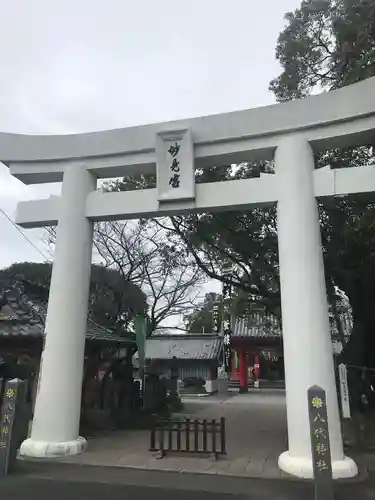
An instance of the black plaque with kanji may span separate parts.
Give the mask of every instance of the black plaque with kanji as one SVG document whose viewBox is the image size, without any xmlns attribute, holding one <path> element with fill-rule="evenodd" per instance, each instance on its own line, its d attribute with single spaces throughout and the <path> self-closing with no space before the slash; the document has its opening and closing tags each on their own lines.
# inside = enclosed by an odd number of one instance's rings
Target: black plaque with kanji
<svg viewBox="0 0 375 500">
<path fill-rule="evenodd" d="M 332 473 L 332 468 L 330 447 L 328 422 L 325 391 L 320 386 L 311 386 L 308 391 L 308 400 L 311 440 L 311 444 L 314 478 L 315 500 L 334 500 L 334 495 Z"/>
<path fill-rule="evenodd" d="M 232 336 L 231 317 L 230 308 L 231 304 L 232 288 L 229 283 L 224 283 L 223 286 L 223 332 L 224 354 L 224 368 L 227 373 L 231 373 L 232 355 Z"/>
<path fill-rule="evenodd" d="M 228 374 L 229 373 L 231 372 L 232 350 L 232 346 L 231 333 L 232 333 L 230 324 L 230 320 L 225 320 L 224 323 L 223 333 L 224 333 L 223 337 L 224 349 L 224 362 L 225 370 Z"/>
<path fill-rule="evenodd" d="M 175 141 L 175 144 L 169 147 L 168 152 L 171 158 L 171 162 L 169 168 L 171 173 L 169 181 L 169 185 L 173 188 L 180 188 L 180 164 L 179 155 L 181 147 L 179 143 Z"/>
<path fill-rule="evenodd" d="M 216 304 L 213 306 L 212 317 L 212 325 L 213 333 L 218 334 L 219 330 L 219 308 L 218 304 Z"/>
<path fill-rule="evenodd" d="M 18 411 L 25 392 L 25 383 L 17 379 L 6 382 L 4 389 L 1 408 L 0 435 L 0 475 L 5 475 L 13 468 L 16 462 L 17 450 L 19 444 L 20 433 L 16 431 L 21 427 L 16 426 L 16 415 Z"/>
</svg>

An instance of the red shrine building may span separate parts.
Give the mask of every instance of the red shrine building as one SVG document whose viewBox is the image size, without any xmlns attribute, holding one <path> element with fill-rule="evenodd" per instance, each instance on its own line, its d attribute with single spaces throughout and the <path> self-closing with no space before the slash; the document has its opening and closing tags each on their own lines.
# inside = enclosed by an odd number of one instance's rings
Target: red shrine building
<svg viewBox="0 0 375 500">
<path fill-rule="evenodd" d="M 238 318 L 233 322 L 231 342 L 232 350 L 232 360 L 231 364 L 232 368 L 230 376 L 231 380 L 239 383 L 239 388 L 240 392 L 247 392 L 250 379 L 256 385 L 260 378 L 264 378 L 276 380 L 283 380 L 284 378 L 282 337 L 281 330 L 276 317 L 257 314 L 250 319 Z"/>
</svg>

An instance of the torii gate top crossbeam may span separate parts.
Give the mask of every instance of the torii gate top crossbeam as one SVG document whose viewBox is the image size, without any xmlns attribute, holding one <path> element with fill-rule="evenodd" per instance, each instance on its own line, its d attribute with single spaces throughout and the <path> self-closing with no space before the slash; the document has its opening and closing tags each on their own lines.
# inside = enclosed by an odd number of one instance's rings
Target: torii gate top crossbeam
<svg viewBox="0 0 375 500">
<path fill-rule="evenodd" d="M 0 160 L 8 165 L 12 174 L 27 184 L 61 181 L 67 161 L 84 161 L 88 168 L 101 178 L 119 176 L 136 171 L 143 172 L 154 170 L 156 162 L 155 138 L 158 133 L 178 129 L 190 129 L 194 145 L 194 161 L 198 167 L 234 163 L 262 158 L 271 159 L 282 135 L 293 133 L 307 139 L 315 150 L 327 147 L 362 144 L 374 140 L 375 120 L 375 76 L 348 87 L 298 100 L 254 109 L 171 122 L 106 131 L 73 135 L 47 136 L 35 136 L 0 133 Z"/>
</svg>

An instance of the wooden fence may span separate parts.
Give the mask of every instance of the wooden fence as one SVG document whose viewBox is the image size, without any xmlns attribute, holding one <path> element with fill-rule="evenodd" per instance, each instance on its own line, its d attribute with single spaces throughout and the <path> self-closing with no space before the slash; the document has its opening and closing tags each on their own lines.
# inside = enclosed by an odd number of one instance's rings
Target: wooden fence
<svg viewBox="0 0 375 500">
<path fill-rule="evenodd" d="M 158 420 L 151 430 L 150 439 L 150 451 L 156 452 L 160 452 L 160 458 L 164 457 L 166 453 L 174 452 L 183 453 L 213 455 L 217 460 L 220 455 L 226 455 L 226 423 L 225 418 L 221 418 L 219 421 L 214 419 L 210 420 L 187 419 Z"/>
</svg>

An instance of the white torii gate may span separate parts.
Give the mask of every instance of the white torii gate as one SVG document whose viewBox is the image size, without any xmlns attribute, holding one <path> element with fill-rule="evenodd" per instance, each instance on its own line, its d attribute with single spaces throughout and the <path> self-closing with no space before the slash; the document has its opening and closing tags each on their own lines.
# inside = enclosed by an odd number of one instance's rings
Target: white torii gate
<svg viewBox="0 0 375 500">
<path fill-rule="evenodd" d="M 11 173 L 26 184 L 62 181 L 62 197 L 18 203 L 16 222 L 23 227 L 37 227 L 58 224 L 57 237 L 46 324 L 46 337 L 31 436 L 21 445 L 21 455 L 29 457 L 55 457 L 78 453 L 84 450 L 87 441 L 79 435 L 81 388 L 94 221 L 161 216 L 195 211 L 226 210 L 277 203 L 278 235 L 289 448 L 279 458 L 280 469 L 299 477 L 312 477 L 312 465 L 307 398 L 307 389 L 315 383 L 326 390 L 333 472 L 335 479 L 357 475 L 356 463 L 344 456 L 336 392 L 317 205 L 315 197 L 334 196 L 375 191 L 375 167 L 365 167 L 331 170 L 329 166 L 314 171 L 313 152 L 328 148 L 371 143 L 375 138 L 375 77 L 348 87 L 300 100 L 249 110 L 186 120 L 93 133 L 65 136 L 33 136 L 0 134 L 0 158 L 9 168 Z M 275 160 L 275 173 L 252 179 L 194 185 L 194 168 L 243 162 L 258 159 Z M 153 171 L 157 170 L 157 188 L 135 192 L 103 193 L 97 191 L 97 179 Z"/>
</svg>

